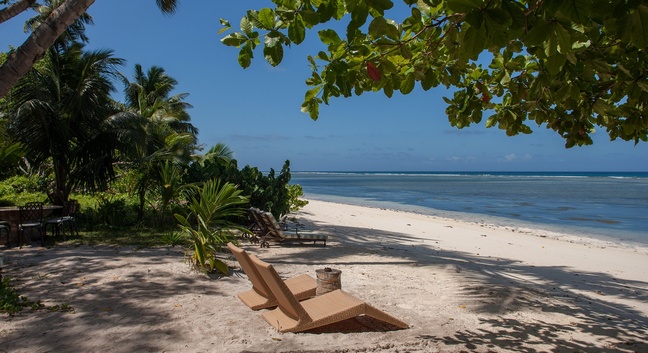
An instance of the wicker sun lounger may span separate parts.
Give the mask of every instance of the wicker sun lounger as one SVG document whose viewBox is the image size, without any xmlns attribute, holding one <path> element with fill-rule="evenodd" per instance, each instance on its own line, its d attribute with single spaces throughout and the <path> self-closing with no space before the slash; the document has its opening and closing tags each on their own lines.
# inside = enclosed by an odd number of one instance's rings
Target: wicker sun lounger
<svg viewBox="0 0 648 353">
<path fill-rule="evenodd" d="M 228 242 L 227 246 L 235 257 L 243 270 L 252 284 L 252 289 L 236 295 L 242 302 L 253 310 L 257 310 L 274 307 L 278 305 L 275 297 L 251 261 L 249 256 L 246 251 Z M 317 282 L 313 277 L 304 274 L 287 279 L 283 281 L 288 289 L 298 300 L 302 300 L 313 297 L 316 293 Z"/>
<path fill-rule="evenodd" d="M 269 241 L 274 241 L 279 243 L 286 242 L 296 242 L 313 241 L 314 244 L 321 241 L 325 247 L 328 236 L 324 234 L 320 234 L 304 232 L 300 232 L 296 227 L 294 231 L 284 230 L 271 213 L 262 211 L 259 214 L 262 221 L 264 222 L 266 233 L 262 238 L 261 247 L 269 247 Z"/>
<path fill-rule="evenodd" d="M 299 332 L 339 322 L 362 315 L 366 315 L 385 322 L 400 328 L 408 328 L 407 324 L 392 316 L 341 290 L 336 290 L 311 299 L 299 302 L 271 265 L 262 261 L 252 254 L 250 257 L 252 262 L 278 301 L 278 308 L 261 314 L 267 322 L 273 326 L 280 332 Z"/>
</svg>

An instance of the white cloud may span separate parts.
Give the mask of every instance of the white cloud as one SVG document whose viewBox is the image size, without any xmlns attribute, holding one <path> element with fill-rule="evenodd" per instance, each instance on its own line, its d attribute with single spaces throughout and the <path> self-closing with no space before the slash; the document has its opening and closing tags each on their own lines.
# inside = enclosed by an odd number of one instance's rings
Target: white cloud
<svg viewBox="0 0 648 353">
<path fill-rule="evenodd" d="M 499 162 L 507 162 L 520 161 L 524 161 L 531 160 L 532 156 L 528 153 L 522 156 L 519 156 L 514 153 L 512 153 L 499 158 L 498 159 Z"/>
</svg>

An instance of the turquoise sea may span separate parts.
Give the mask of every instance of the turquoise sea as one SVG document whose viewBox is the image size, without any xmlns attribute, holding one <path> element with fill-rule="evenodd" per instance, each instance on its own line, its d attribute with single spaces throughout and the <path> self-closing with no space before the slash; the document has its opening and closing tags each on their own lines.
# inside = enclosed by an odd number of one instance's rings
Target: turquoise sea
<svg viewBox="0 0 648 353">
<path fill-rule="evenodd" d="M 441 172 L 437 173 L 415 172 L 293 172 L 291 183 L 300 184 L 304 190 L 305 197 L 310 199 L 409 211 L 438 216 L 510 226 L 534 228 L 558 232 L 592 237 L 614 242 L 648 245 L 648 172 L 609 173 L 601 172 L 574 173 L 556 172 Z"/>
</svg>

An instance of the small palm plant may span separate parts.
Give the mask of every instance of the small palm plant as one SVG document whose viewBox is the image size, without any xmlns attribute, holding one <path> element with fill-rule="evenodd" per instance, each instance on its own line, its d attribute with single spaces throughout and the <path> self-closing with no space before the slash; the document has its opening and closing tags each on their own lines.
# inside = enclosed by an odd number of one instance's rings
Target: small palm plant
<svg viewBox="0 0 648 353">
<path fill-rule="evenodd" d="M 206 182 L 190 199 L 189 213 L 186 217 L 179 214 L 174 214 L 184 232 L 189 236 L 191 243 L 187 253 L 192 268 L 206 273 L 217 270 L 225 274 L 229 273 L 227 266 L 223 261 L 216 258 L 216 254 L 227 242 L 232 240 L 234 236 L 233 231 L 237 230 L 247 232 L 245 228 L 234 223 L 230 219 L 244 215 L 246 211 L 245 207 L 248 202 L 248 197 L 241 195 L 242 191 L 237 188 L 234 184 L 228 183 L 221 184 L 220 180 L 214 179 Z"/>
</svg>

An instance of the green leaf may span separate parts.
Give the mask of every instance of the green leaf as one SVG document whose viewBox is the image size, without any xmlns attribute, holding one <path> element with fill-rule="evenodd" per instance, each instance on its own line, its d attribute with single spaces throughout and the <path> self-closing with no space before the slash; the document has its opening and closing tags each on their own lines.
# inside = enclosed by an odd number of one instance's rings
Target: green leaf
<svg viewBox="0 0 648 353">
<path fill-rule="evenodd" d="M 239 52 L 238 58 L 238 62 L 239 64 L 242 68 L 246 68 L 250 66 L 252 58 L 253 58 L 253 52 L 250 43 L 245 43 L 247 44 L 243 46 Z"/>
<path fill-rule="evenodd" d="M 483 5 L 483 1 L 479 0 L 447 0 L 446 3 L 447 7 L 452 11 L 458 13 L 464 13 L 468 12 L 472 10 L 476 10 L 480 9 Z"/>
<path fill-rule="evenodd" d="M 391 0 L 375 0 L 368 2 L 372 9 L 378 12 L 381 16 L 384 15 L 384 11 L 392 8 L 393 4 Z"/>
<path fill-rule="evenodd" d="M 397 42 L 400 38 L 400 34 L 397 27 L 391 23 L 390 23 L 383 17 L 376 17 L 369 25 L 368 34 L 371 38 L 376 39 L 384 36 L 393 40 Z"/>
<path fill-rule="evenodd" d="M 466 31 L 461 46 L 462 50 L 461 52 L 462 56 L 476 61 L 479 55 L 483 50 L 485 45 L 486 40 L 484 32 L 473 27 L 469 27 Z"/>
<path fill-rule="evenodd" d="M 400 90 L 402 94 L 408 94 L 412 92 L 414 88 L 415 84 L 415 78 L 413 73 L 409 73 L 401 83 L 400 86 Z"/>
<path fill-rule="evenodd" d="M 566 56 L 562 54 L 558 53 L 556 53 L 546 59 L 546 63 L 549 73 L 553 75 L 557 75 L 562 69 L 566 62 Z"/>
<path fill-rule="evenodd" d="M 231 28 L 231 26 L 228 20 L 221 18 L 220 17 L 219 21 L 222 26 L 226 27 Z"/>
<path fill-rule="evenodd" d="M 229 273 L 229 268 L 226 263 L 218 259 L 214 259 L 214 260 L 211 265 L 213 269 L 214 268 L 216 269 L 220 272 L 225 275 L 228 275 Z"/>
<path fill-rule="evenodd" d="M 337 44 L 341 42 L 341 40 L 337 33 L 333 30 L 332 29 L 328 29 L 326 30 L 322 30 L 318 32 L 319 37 L 322 42 L 327 45 L 333 45 Z"/>
<path fill-rule="evenodd" d="M 228 35 L 221 39 L 222 43 L 228 46 L 233 46 L 237 47 L 246 42 L 247 41 L 247 37 L 241 33 L 237 32 Z"/>
<path fill-rule="evenodd" d="M 301 15 L 297 14 L 294 20 L 288 29 L 288 36 L 293 43 L 297 44 L 302 43 L 305 38 L 306 30 L 304 22 Z"/>
<path fill-rule="evenodd" d="M 244 33 L 249 36 L 253 31 L 253 27 L 254 28 L 252 24 L 247 18 L 248 17 L 243 17 L 240 22 L 240 28 L 242 31 Z"/>
<path fill-rule="evenodd" d="M 540 46 L 547 40 L 551 33 L 552 29 L 552 25 L 546 22 L 542 22 L 535 25 L 527 34 L 524 38 L 524 43 L 528 46 Z"/>
<path fill-rule="evenodd" d="M 319 87 L 316 87 L 307 91 L 305 95 L 304 101 L 309 101 L 317 96 L 321 90 L 321 86 L 317 86 Z"/>
<path fill-rule="evenodd" d="M 646 49 L 648 46 L 648 6 L 644 5 L 640 5 L 634 13 L 628 16 L 629 34 L 630 42 L 637 47 L 641 49 Z"/>
<path fill-rule="evenodd" d="M 383 88 L 383 91 L 386 97 L 391 98 L 393 95 L 394 89 L 392 80 L 387 79 Z"/>
<path fill-rule="evenodd" d="M 363 2 L 359 2 L 351 13 L 351 20 L 348 26 L 350 28 L 358 28 L 366 23 L 369 13 L 369 7 Z"/>
<path fill-rule="evenodd" d="M 572 41 L 571 36 L 567 30 L 562 26 L 562 25 L 558 24 L 554 26 L 554 33 L 559 46 L 559 53 L 565 54 L 570 51 L 571 51 L 572 47 Z"/>
<path fill-rule="evenodd" d="M 497 115 L 493 114 L 495 115 L 490 116 L 487 120 L 485 125 L 488 129 L 489 128 L 496 126 L 497 122 Z"/>
<path fill-rule="evenodd" d="M 280 43 L 277 45 L 271 46 L 265 45 L 264 50 L 264 56 L 267 62 L 271 64 L 272 66 L 276 66 L 280 64 L 283 58 L 284 52 L 283 47 Z"/>
<path fill-rule="evenodd" d="M 484 11 L 484 19 L 488 26 L 503 28 L 507 28 L 511 25 L 513 21 L 511 15 L 507 11 L 500 9 L 488 9 Z"/>
<path fill-rule="evenodd" d="M 312 120 L 316 121 L 318 119 L 319 113 L 319 101 L 314 98 L 303 102 L 301 108 L 301 112 L 305 113 L 309 113 L 310 116 Z"/>
<path fill-rule="evenodd" d="M 432 88 L 432 87 L 436 87 L 439 83 L 437 78 L 437 74 L 433 68 L 428 68 L 425 73 L 424 78 L 421 83 L 422 88 L 426 91 Z"/>
<path fill-rule="evenodd" d="M 259 21 L 262 29 L 270 30 L 274 28 L 275 24 L 275 19 L 276 15 L 273 9 L 268 8 L 264 8 L 259 11 L 258 18 Z"/>
<path fill-rule="evenodd" d="M 592 0 L 563 0 L 561 8 L 562 13 L 568 17 L 573 22 L 581 24 L 587 23 L 592 5 Z"/>
<path fill-rule="evenodd" d="M 306 9 L 302 10 L 300 13 L 305 23 L 306 27 L 311 28 L 316 25 L 320 23 L 320 18 L 318 14 L 314 11 Z"/>
</svg>

